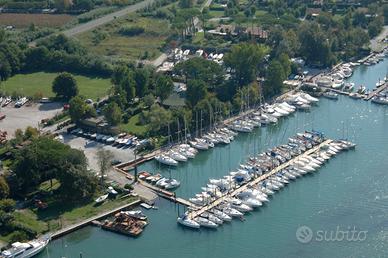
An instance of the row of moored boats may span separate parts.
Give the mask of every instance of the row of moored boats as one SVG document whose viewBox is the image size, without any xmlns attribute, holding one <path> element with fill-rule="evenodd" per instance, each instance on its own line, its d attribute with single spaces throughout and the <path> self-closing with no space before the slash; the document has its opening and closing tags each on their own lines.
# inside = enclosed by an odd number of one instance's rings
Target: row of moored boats
<svg viewBox="0 0 388 258">
<path fill-rule="evenodd" d="M 263 105 L 257 110 L 248 115 L 238 119 L 229 124 L 228 127 L 217 128 L 197 138 L 188 141 L 184 144 L 177 145 L 155 156 L 155 160 L 163 164 L 171 166 L 177 166 L 181 162 L 185 162 L 195 157 L 198 151 L 203 151 L 214 147 L 219 144 L 229 144 L 238 133 L 245 133 L 252 132 L 255 128 L 277 123 L 280 118 L 287 116 L 293 113 L 297 110 L 308 110 L 311 106 L 319 101 L 318 99 L 306 93 L 301 92 L 296 94 L 288 96 L 284 101 L 272 104 L 271 105 L 267 104 Z"/>
<path fill-rule="evenodd" d="M 320 147 L 318 150 L 308 155 L 303 154 L 308 150 L 321 143 L 325 140 L 322 134 L 315 132 L 306 132 L 289 139 L 288 143 L 274 148 L 249 159 L 245 164 L 241 164 L 238 169 L 219 179 L 210 179 L 208 184 L 202 188 L 202 191 L 188 200 L 198 209 L 210 206 L 209 209 L 194 218 L 190 218 L 190 213 L 186 213 L 177 219 L 178 223 L 191 228 L 198 228 L 202 227 L 211 228 L 216 228 L 225 222 L 229 222 L 234 218 L 243 218 L 243 215 L 257 209 L 270 201 L 271 196 L 291 182 L 306 174 L 313 173 L 319 169 L 324 163 L 341 151 L 350 149 L 355 147 L 355 144 L 344 140 L 333 141 Z M 290 161 L 285 168 L 275 173 L 271 172 L 272 170 L 289 161 Z M 255 180 L 257 177 L 272 173 L 256 184 Z M 222 197 L 222 202 L 215 206 L 211 204 Z"/>
</svg>

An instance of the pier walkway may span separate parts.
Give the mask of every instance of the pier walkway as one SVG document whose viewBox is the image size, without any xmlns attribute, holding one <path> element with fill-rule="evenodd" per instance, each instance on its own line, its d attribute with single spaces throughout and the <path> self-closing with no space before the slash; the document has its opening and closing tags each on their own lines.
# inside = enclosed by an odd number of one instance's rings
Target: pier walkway
<svg viewBox="0 0 388 258">
<path fill-rule="evenodd" d="M 141 200 L 137 200 L 130 203 L 121 206 L 112 210 L 110 210 L 92 217 L 80 222 L 69 226 L 55 232 L 51 235 L 51 238 L 54 239 L 58 238 L 62 236 L 77 230 L 90 224 L 95 220 L 99 220 L 107 217 L 122 210 L 135 206 L 141 203 Z"/>
<path fill-rule="evenodd" d="M 271 171 L 252 180 L 229 193 L 228 193 L 214 201 L 210 204 L 203 207 L 197 210 L 192 211 L 188 214 L 188 218 L 193 219 L 205 212 L 211 209 L 216 207 L 223 202 L 229 198 L 235 196 L 253 186 L 273 175 L 290 165 L 300 158 L 307 156 L 317 151 L 323 146 L 328 144 L 332 142 L 330 139 L 323 142 L 300 155 L 286 162 L 275 168 Z"/>
<path fill-rule="evenodd" d="M 372 99 L 372 98 L 388 88 L 388 83 L 387 81 L 384 85 L 375 89 L 370 93 L 369 94 L 365 99 L 368 100 Z"/>
</svg>

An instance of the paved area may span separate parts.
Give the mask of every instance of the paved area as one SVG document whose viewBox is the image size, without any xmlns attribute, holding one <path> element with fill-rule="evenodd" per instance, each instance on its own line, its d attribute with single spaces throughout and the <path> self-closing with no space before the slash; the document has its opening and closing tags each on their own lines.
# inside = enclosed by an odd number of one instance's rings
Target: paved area
<svg viewBox="0 0 388 258">
<path fill-rule="evenodd" d="M 383 42 L 383 41 L 387 36 L 388 38 L 388 25 L 385 25 L 381 33 L 376 37 L 372 39 L 371 38 L 370 44 L 370 48 L 371 46 L 372 51 L 379 52 L 383 50 L 384 48 L 388 46 L 388 44 Z"/>
<path fill-rule="evenodd" d="M 6 118 L 0 121 L 0 129 L 8 132 L 8 138 L 12 138 L 16 129 L 24 129 L 29 126 L 35 127 L 37 128 L 42 119 L 51 118 L 62 110 L 62 104 L 58 103 L 32 104 L 31 106 L 26 105 L 20 108 L 15 108 L 12 102 L 6 107 L 0 108 L 0 113 L 5 114 Z"/>
<path fill-rule="evenodd" d="M 113 159 L 117 159 L 123 161 L 128 161 L 134 159 L 134 154 L 133 149 L 127 148 L 118 148 L 91 140 L 65 133 L 63 135 L 64 139 L 64 143 L 69 145 L 73 148 L 83 150 L 88 160 L 89 168 L 96 171 L 99 171 L 97 156 L 97 152 L 100 147 L 104 148 L 103 149 L 111 151 L 114 157 Z"/>
</svg>

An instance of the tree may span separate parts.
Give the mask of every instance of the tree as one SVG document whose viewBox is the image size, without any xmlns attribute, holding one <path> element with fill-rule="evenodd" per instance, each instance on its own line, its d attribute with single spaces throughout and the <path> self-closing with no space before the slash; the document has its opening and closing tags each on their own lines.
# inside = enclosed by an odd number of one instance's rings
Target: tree
<svg viewBox="0 0 388 258">
<path fill-rule="evenodd" d="M 136 93 L 138 97 L 144 97 L 145 95 L 148 91 L 148 85 L 149 81 L 148 79 L 150 75 L 148 71 L 146 69 L 142 68 L 143 69 L 139 68 L 135 70 L 134 75 L 134 80 L 136 84 Z"/>
<path fill-rule="evenodd" d="M 76 166 L 84 168 L 86 171 L 86 164 L 87 166 L 86 158 L 83 152 L 79 150 L 70 148 L 70 146 L 66 145 L 47 136 L 40 136 L 31 140 L 30 144 L 15 152 L 15 161 L 12 167 L 12 169 L 15 173 L 20 193 L 24 192 L 36 187 L 42 182 L 56 178 L 60 180 L 63 173 L 66 173 L 70 166 Z"/>
<path fill-rule="evenodd" d="M 201 80 L 208 84 L 208 88 L 215 88 L 215 86 L 221 84 L 223 80 L 224 72 L 221 66 L 214 62 L 203 58 L 198 57 L 194 57 L 186 61 L 178 63 L 174 68 L 174 71 L 185 76 L 187 81 L 193 79 L 197 80 Z"/>
<path fill-rule="evenodd" d="M 151 132 L 156 133 L 158 133 L 162 128 L 167 126 L 171 121 L 172 116 L 170 111 L 167 110 L 157 104 L 155 104 L 151 106 L 150 111 L 143 111 L 141 114 L 141 119 L 143 124 L 147 124 Z"/>
<path fill-rule="evenodd" d="M 143 97 L 143 101 L 145 106 L 147 107 L 151 107 L 155 102 L 155 98 L 153 94 L 151 93 Z"/>
<path fill-rule="evenodd" d="M 30 126 L 28 126 L 25 130 L 24 134 L 24 138 L 27 139 L 33 139 L 38 137 L 39 136 L 39 132 L 38 129 Z"/>
<path fill-rule="evenodd" d="M 0 199 L 3 199 L 8 197 L 9 196 L 9 192 L 10 190 L 8 184 L 3 176 L 0 176 Z"/>
<path fill-rule="evenodd" d="M 287 78 L 291 73 L 291 62 L 287 54 L 283 53 L 278 58 L 278 60 L 282 66 L 283 68 L 284 74 Z"/>
<path fill-rule="evenodd" d="M 116 125 L 120 123 L 121 122 L 122 112 L 119 106 L 114 102 L 110 102 L 104 109 L 104 114 L 105 118 L 110 125 Z"/>
<path fill-rule="evenodd" d="M 100 183 L 103 184 L 104 180 L 104 178 L 110 167 L 112 159 L 113 159 L 113 154 L 111 151 L 103 149 L 101 146 L 97 151 L 97 155 L 98 164 L 100 172 Z"/>
<path fill-rule="evenodd" d="M 284 72 L 282 64 L 275 60 L 270 63 L 270 64 L 267 71 L 266 79 L 263 90 L 266 97 L 270 97 L 280 93 L 282 89 L 283 85 L 283 81 L 287 78 Z"/>
<path fill-rule="evenodd" d="M 261 62 L 266 52 L 265 48 L 260 45 L 245 43 L 240 43 L 232 46 L 231 51 L 225 55 L 224 61 L 226 65 L 232 69 L 232 74 L 235 81 L 241 86 L 245 85 L 253 81 L 256 77 L 259 63 Z"/>
<path fill-rule="evenodd" d="M 60 74 L 54 79 L 52 86 L 52 89 L 55 94 L 59 97 L 61 97 L 65 99 L 66 100 L 70 100 L 70 99 L 78 94 L 78 90 L 77 83 L 75 79 L 70 73 L 65 72 Z"/>
<path fill-rule="evenodd" d="M 328 35 L 323 32 L 320 27 L 317 23 L 306 23 L 308 22 L 302 24 L 299 29 L 299 39 L 301 43 L 300 50 L 302 56 L 306 59 L 307 63 L 314 64 L 319 64 L 324 66 L 328 66 L 332 64 L 333 60 L 333 56 L 331 52 Z"/>
<path fill-rule="evenodd" d="M 187 86 L 186 99 L 188 103 L 189 103 L 191 107 L 194 107 L 198 102 L 206 97 L 207 93 L 206 85 L 203 81 L 199 80 L 190 80 L 189 82 L 188 80 Z"/>
<path fill-rule="evenodd" d="M 59 190 L 64 198 L 66 199 L 79 201 L 85 199 L 90 199 L 96 191 L 97 187 L 97 179 L 91 172 L 87 171 L 86 166 L 76 165 L 69 164 L 64 172 L 59 175 L 59 179 L 61 184 Z"/>
<path fill-rule="evenodd" d="M 162 101 L 163 101 L 169 97 L 172 92 L 174 85 L 173 87 L 173 83 L 170 77 L 163 75 L 159 75 L 156 80 L 155 93 L 160 99 Z"/>
<path fill-rule="evenodd" d="M 76 96 L 72 98 L 69 103 L 70 107 L 69 110 L 69 114 L 73 122 L 78 123 L 83 117 L 84 119 L 87 109 L 87 105 L 84 100 L 84 99 L 79 96 Z"/>
</svg>

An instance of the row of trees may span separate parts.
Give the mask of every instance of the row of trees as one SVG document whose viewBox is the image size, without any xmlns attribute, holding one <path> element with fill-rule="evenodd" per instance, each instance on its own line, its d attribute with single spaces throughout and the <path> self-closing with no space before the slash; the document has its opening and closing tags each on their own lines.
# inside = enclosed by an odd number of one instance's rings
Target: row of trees
<svg viewBox="0 0 388 258">
<path fill-rule="evenodd" d="M 39 42 L 37 47 L 30 48 L 25 45 L 6 38 L 7 37 L 0 37 L 0 80 L 6 80 L 11 76 L 19 72 L 47 71 L 56 72 L 65 71 L 87 75 L 96 75 L 104 77 L 109 77 L 112 72 L 112 66 L 100 58 L 88 53 L 86 49 L 77 42 L 62 35 L 56 35 L 48 38 Z"/>
</svg>

